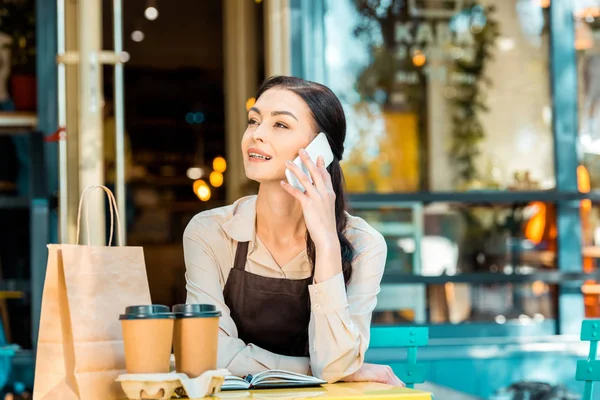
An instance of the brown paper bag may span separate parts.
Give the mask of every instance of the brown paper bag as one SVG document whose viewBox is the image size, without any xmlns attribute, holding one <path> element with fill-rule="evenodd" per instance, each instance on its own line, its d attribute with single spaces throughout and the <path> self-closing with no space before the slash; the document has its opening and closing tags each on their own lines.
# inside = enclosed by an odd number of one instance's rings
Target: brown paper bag
<svg viewBox="0 0 600 400">
<path fill-rule="evenodd" d="M 86 189 L 81 196 L 79 208 L 77 236 L 79 241 L 79 229 L 82 207 L 86 194 L 95 188 L 102 188 L 109 197 L 111 224 L 109 246 L 94 246 L 65 244 L 48 246 L 49 252 L 42 302 L 36 361 L 36 367 L 33 398 L 37 400 L 72 400 L 107 400 L 124 398 L 124 394 L 115 379 L 125 370 L 124 348 L 119 317 L 129 305 L 151 304 L 143 251 L 142 247 L 124 247 L 119 233 L 119 247 L 110 247 L 113 231 L 113 207 L 116 216 L 118 229 L 120 234 L 120 219 L 113 194 L 105 186 L 93 186 Z"/>
</svg>

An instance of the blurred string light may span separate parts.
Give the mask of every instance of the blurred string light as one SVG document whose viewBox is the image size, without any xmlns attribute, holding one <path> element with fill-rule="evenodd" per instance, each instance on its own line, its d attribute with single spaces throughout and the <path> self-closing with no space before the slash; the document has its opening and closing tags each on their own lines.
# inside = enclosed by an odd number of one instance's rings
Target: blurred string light
<svg viewBox="0 0 600 400">
<path fill-rule="evenodd" d="M 134 42 L 138 42 L 138 43 L 143 41 L 145 37 L 144 33 L 140 30 L 134 30 L 131 34 L 131 38 Z"/>
<path fill-rule="evenodd" d="M 213 169 L 218 172 L 222 173 L 226 171 L 227 165 L 226 161 L 223 157 L 219 156 L 214 158 L 213 163 Z"/>
<path fill-rule="evenodd" d="M 544 282 L 540 281 L 534 281 L 531 286 L 531 290 L 534 295 L 534 296 L 539 297 L 548 292 L 549 288 L 548 287 Z"/>
<path fill-rule="evenodd" d="M 153 7 L 149 7 L 145 10 L 144 14 L 147 20 L 153 21 L 157 19 L 159 14 L 157 9 Z"/>
<path fill-rule="evenodd" d="M 209 176 L 209 180 L 211 185 L 214 187 L 218 187 L 222 186 L 224 179 L 223 175 L 221 172 L 217 171 L 212 171 Z"/>
<path fill-rule="evenodd" d="M 426 57 L 424 53 L 420 50 L 416 50 L 412 56 L 412 60 L 413 64 L 417 67 L 422 67 L 426 62 Z"/>
<path fill-rule="evenodd" d="M 550 0 L 539 0 L 539 6 L 542 8 L 549 8 L 550 6 Z"/>
<path fill-rule="evenodd" d="M 148 20 L 153 21 L 157 19 L 159 15 L 158 8 L 157 10 L 156 4 L 156 0 L 148 0 L 147 2 L 147 6 L 144 12 L 144 15 Z"/>
<path fill-rule="evenodd" d="M 246 102 L 246 110 L 249 111 L 251 107 L 253 107 L 256 101 L 254 97 L 250 97 Z"/>
<path fill-rule="evenodd" d="M 211 195 L 211 191 L 209 187 L 207 186 L 201 185 L 203 186 L 200 186 L 197 192 L 197 194 L 198 198 L 202 201 L 207 201 L 210 199 Z"/>
<path fill-rule="evenodd" d="M 542 314 L 538 313 L 535 313 L 533 318 L 535 322 L 541 323 L 542 322 L 546 319 L 545 318 Z"/>
<path fill-rule="evenodd" d="M 524 314 L 520 314 L 518 318 L 520 323 L 526 325 L 532 324 L 531 323 L 531 319 L 528 315 Z"/>
<path fill-rule="evenodd" d="M 499 49 L 504 52 L 507 52 L 513 50 L 515 46 L 515 42 L 514 39 L 507 37 L 499 37 L 497 40 L 497 44 Z"/>
<path fill-rule="evenodd" d="M 202 168 L 198 167 L 191 167 L 187 170 L 186 174 L 189 179 L 196 180 L 202 178 L 203 174 L 203 172 Z"/>
<path fill-rule="evenodd" d="M 211 192 L 210 188 L 204 180 L 201 179 L 197 180 L 193 183 L 193 188 L 194 192 L 198 198 L 202 201 L 207 201 L 209 200 L 211 196 Z"/>
<path fill-rule="evenodd" d="M 125 63 L 129 61 L 130 59 L 130 54 L 128 52 L 124 51 L 122 53 L 121 51 L 120 58 L 121 62 Z"/>
<path fill-rule="evenodd" d="M 185 118 L 187 123 L 190 124 L 200 124 L 204 122 L 205 121 L 205 117 L 204 113 L 200 112 L 190 112 L 188 113 L 187 113 Z"/>
</svg>

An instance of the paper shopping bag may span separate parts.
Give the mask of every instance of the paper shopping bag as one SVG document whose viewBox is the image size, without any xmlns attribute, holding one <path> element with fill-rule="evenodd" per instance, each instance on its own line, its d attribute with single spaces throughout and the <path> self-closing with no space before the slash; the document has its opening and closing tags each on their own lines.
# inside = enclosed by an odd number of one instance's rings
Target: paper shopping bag
<svg viewBox="0 0 600 400">
<path fill-rule="evenodd" d="M 78 241 L 82 206 L 91 189 L 102 188 L 109 197 L 111 217 L 111 233 L 108 246 L 97 246 L 65 244 L 48 246 L 49 254 L 43 294 L 36 360 L 36 366 L 33 399 L 38 400 L 108 400 L 125 397 L 115 380 L 125 369 L 124 347 L 119 315 L 125 311 L 125 306 L 151 304 L 143 251 L 142 247 L 111 246 L 113 221 L 113 208 L 117 221 L 117 227 L 120 232 L 120 219 L 113 194 L 105 186 L 92 186 L 84 191 L 81 197 L 79 208 L 77 236 Z M 119 245 L 122 240 L 119 234 Z"/>
</svg>

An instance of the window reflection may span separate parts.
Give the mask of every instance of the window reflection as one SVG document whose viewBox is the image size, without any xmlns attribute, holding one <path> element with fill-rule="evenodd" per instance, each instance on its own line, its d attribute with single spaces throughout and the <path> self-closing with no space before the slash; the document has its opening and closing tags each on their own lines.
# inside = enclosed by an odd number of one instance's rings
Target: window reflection
<svg viewBox="0 0 600 400">
<path fill-rule="evenodd" d="M 379 324 L 420 323 L 460 323 L 480 321 L 513 320 L 535 323 L 555 316 L 555 293 L 549 284 L 539 281 L 524 283 L 473 284 L 465 282 L 451 282 L 447 277 L 468 273 L 531 274 L 540 271 L 556 269 L 556 212 L 553 204 L 538 202 L 498 205 L 468 205 L 457 203 L 435 203 L 424 206 L 408 203 L 369 209 L 368 205 L 355 205 L 352 213 L 362 217 L 385 236 L 388 249 L 387 264 L 381 287 L 374 322 Z M 407 282 L 407 276 L 443 277 L 433 283 Z"/>
<path fill-rule="evenodd" d="M 578 169 L 579 190 L 585 192 L 600 189 L 600 57 L 600 3 L 594 0 L 576 0 L 574 4 L 575 38 L 574 45 L 577 53 L 579 96 L 579 141 L 581 153 L 581 164 Z M 581 203 L 582 236 L 583 248 L 583 268 L 585 272 L 592 272 L 596 270 L 600 251 L 600 215 L 599 204 L 592 205 L 588 200 Z M 582 290 L 584 296 L 585 314 L 587 318 L 600 318 L 600 285 L 595 281 L 585 281 Z"/>
<path fill-rule="evenodd" d="M 395 206 L 377 207 L 355 206 L 352 212 L 366 220 L 384 235 L 388 249 L 386 269 L 383 279 L 376 320 L 380 323 L 400 323 L 404 321 L 419 323 L 459 323 L 473 321 L 494 320 L 497 310 L 487 303 L 502 291 L 507 296 L 516 296 L 515 291 L 531 293 L 520 297 L 530 299 L 514 309 L 507 308 L 498 315 L 520 317 L 523 313 L 533 319 L 537 312 L 547 318 L 555 318 L 554 302 L 548 303 L 544 296 L 555 298 L 550 285 L 541 281 L 519 284 L 500 283 L 495 285 L 449 282 L 451 278 L 438 280 L 433 284 L 405 282 L 405 276 L 440 277 L 472 273 L 527 274 L 557 270 L 557 234 L 556 207 L 552 203 L 532 202 L 499 205 L 468 205 L 456 203 L 434 203 L 424 206 L 414 203 L 401 203 Z M 600 257 L 600 205 L 585 200 L 580 203 L 583 272 L 590 273 L 596 271 Z M 581 286 L 587 318 L 600 318 L 600 283 L 588 279 Z M 486 299 L 487 290 L 491 296 Z"/>
<path fill-rule="evenodd" d="M 584 0 L 579 0 L 574 3 L 575 7 L 575 46 L 577 54 L 579 85 L 579 114 L 580 118 L 579 129 L 579 136 L 582 164 L 589 172 L 591 189 L 600 189 L 600 52 L 600 11 L 598 3 Z"/>
<path fill-rule="evenodd" d="M 537 281 L 532 283 L 518 284 L 473 285 L 464 283 L 447 283 L 443 285 L 420 285 L 422 289 L 420 293 L 413 288 L 405 289 L 400 285 L 382 285 L 381 292 L 373 318 L 373 325 L 393 325 L 413 323 L 430 323 L 434 324 L 449 323 L 455 324 L 471 322 L 489 322 L 498 324 L 515 323 L 526 325 L 542 323 L 547 320 L 556 318 L 556 286 Z M 402 301 L 389 301 L 394 296 L 402 296 Z M 409 298 L 406 294 L 410 291 L 413 296 Z"/>
<path fill-rule="evenodd" d="M 504 204 L 479 206 L 454 203 L 435 203 L 422 207 L 415 204 L 367 210 L 355 207 L 352 212 L 362 217 L 385 236 L 388 248 L 387 272 L 396 274 L 401 273 L 417 274 L 425 276 L 451 275 L 476 272 L 507 273 L 529 273 L 535 270 L 556 268 L 556 240 L 557 236 L 555 207 L 552 203 L 534 202 L 508 205 Z"/>
<path fill-rule="evenodd" d="M 593 272 L 597 270 L 598 261 L 600 258 L 600 204 L 591 205 L 588 201 L 582 208 L 581 220 L 582 226 L 582 238 L 583 246 L 582 250 L 583 258 L 583 268 L 585 272 Z M 584 296 L 585 314 L 586 318 L 600 318 L 600 285 L 598 281 L 587 280 L 582 287 L 582 292 Z"/>
<path fill-rule="evenodd" d="M 372 2 L 364 0 L 344 1 L 328 0 L 325 20 L 328 83 L 342 99 L 349 119 L 346 160 L 344 166 L 350 192 L 401 192 L 425 190 L 508 189 L 515 191 L 554 188 L 551 124 L 551 100 L 549 87 L 547 10 L 537 1 L 509 0 L 500 2 L 459 0 L 433 1 L 428 0 Z"/>
</svg>

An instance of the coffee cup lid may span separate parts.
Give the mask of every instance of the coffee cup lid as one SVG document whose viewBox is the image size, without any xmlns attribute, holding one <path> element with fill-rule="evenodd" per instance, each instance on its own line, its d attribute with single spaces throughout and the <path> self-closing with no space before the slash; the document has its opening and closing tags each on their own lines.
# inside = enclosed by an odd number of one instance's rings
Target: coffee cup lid
<svg viewBox="0 0 600 400">
<path fill-rule="evenodd" d="M 174 315 L 170 311 L 169 307 L 164 305 L 142 305 L 130 306 L 126 307 L 125 314 L 120 315 L 119 320 L 145 319 L 165 319 L 174 318 Z"/>
<path fill-rule="evenodd" d="M 178 304 L 173 307 L 173 312 L 176 318 L 192 318 L 194 317 L 198 318 L 219 317 L 221 316 L 221 312 L 217 310 L 215 305 L 210 304 Z"/>
</svg>

